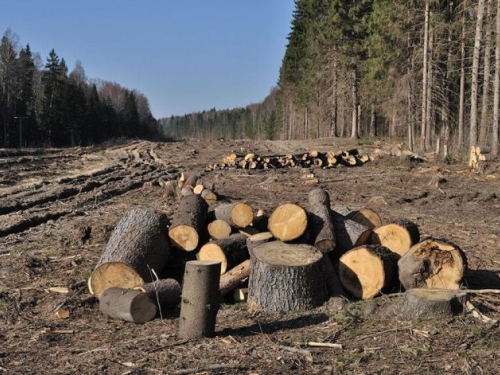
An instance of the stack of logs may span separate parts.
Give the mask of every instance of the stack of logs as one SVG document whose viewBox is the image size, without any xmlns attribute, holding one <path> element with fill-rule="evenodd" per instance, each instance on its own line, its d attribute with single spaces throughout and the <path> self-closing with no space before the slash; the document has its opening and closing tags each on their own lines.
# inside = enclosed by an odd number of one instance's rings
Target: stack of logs
<svg viewBox="0 0 500 375">
<path fill-rule="evenodd" d="M 252 153 L 245 154 L 233 153 L 224 158 L 221 163 L 212 164 L 207 166 L 204 170 L 209 171 L 234 168 L 239 169 L 270 169 L 299 167 L 303 168 L 314 167 L 332 168 L 341 165 L 353 167 L 354 166 L 361 166 L 366 163 L 375 159 L 371 156 L 365 153 L 361 153 L 356 148 L 351 150 L 341 151 L 336 153 L 332 152 L 320 152 L 313 150 L 308 153 L 262 156 Z"/>
<path fill-rule="evenodd" d="M 246 202 L 223 203 L 210 210 L 207 201 L 197 194 L 185 195 L 181 200 L 169 223 L 165 215 L 150 209 L 136 209 L 127 213 L 117 225 L 89 281 L 89 289 L 100 301 L 100 309 L 109 316 L 135 322 L 142 322 L 153 319 L 160 311 L 178 307 L 181 297 L 182 272 L 187 261 L 195 259 L 220 264 L 220 295 L 227 299 L 231 294 L 236 301 L 248 301 L 249 308 L 270 311 L 288 311 L 309 309 L 322 305 L 330 296 L 345 295 L 359 299 L 367 299 L 385 293 L 415 288 L 458 290 L 467 266 L 466 257 L 460 248 L 447 240 L 432 238 L 421 240 L 417 225 L 407 220 L 399 220 L 385 224 L 374 210 L 364 207 L 331 206 L 329 194 L 320 188 L 310 191 L 307 207 L 292 203 L 279 204 L 268 216 L 263 210 L 256 211 Z M 425 293 L 412 293 L 412 301 L 430 297 Z M 192 301 L 195 297 L 183 294 L 182 301 Z M 172 271 L 181 268 L 180 274 Z M 181 274 L 174 279 L 168 276 Z"/>
<path fill-rule="evenodd" d="M 472 169 L 477 170 L 481 170 L 485 167 L 486 163 L 492 159 L 490 155 L 490 148 L 477 146 L 475 147 L 471 147 L 470 155 L 468 164 Z"/>
</svg>

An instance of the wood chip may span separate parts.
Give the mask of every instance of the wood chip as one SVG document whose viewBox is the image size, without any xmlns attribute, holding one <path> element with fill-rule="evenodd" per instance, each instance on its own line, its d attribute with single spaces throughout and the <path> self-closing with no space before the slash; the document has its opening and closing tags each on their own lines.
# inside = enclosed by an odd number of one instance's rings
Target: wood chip
<svg viewBox="0 0 500 375">
<path fill-rule="evenodd" d="M 67 294 L 69 293 L 69 289 L 66 287 L 50 287 L 44 290 L 46 291 L 44 292 L 51 293 Z"/>
</svg>

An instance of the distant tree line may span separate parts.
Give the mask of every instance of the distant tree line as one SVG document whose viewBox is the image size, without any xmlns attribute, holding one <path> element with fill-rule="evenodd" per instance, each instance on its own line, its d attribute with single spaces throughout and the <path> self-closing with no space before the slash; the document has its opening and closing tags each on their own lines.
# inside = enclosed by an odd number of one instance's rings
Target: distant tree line
<svg viewBox="0 0 500 375">
<path fill-rule="evenodd" d="M 417 1 L 395 0 L 296 0 L 294 13 L 286 51 L 280 71 L 277 90 L 260 105 L 254 106 L 254 110 L 261 113 L 259 125 L 263 129 L 271 122 L 269 133 L 260 131 L 258 138 L 270 136 L 285 139 L 300 139 L 330 136 L 335 137 L 385 136 L 397 138 L 405 137 L 410 148 L 425 151 L 434 150 L 446 157 L 450 152 L 463 152 L 470 145 L 490 146 L 494 154 L 498 154 L 500 91 L 500 0 L 421 0 Z M 247 135 L 245 121 L 224 121 L 208 133 L 214 137 L 225 134 Z M 177 118 L 172 118 L 163 125 L 171 135 L 205 136 L 207 130 L 198 128 L 202 123 L 193 122 L 189 131 L 179 127 Z M 248 108 L 233 113 L 248 113 Z M 211 116 L 218 119 L 219 114 L 211 112 Z M 262 104 L 273 110 L 261 109 Z M 198 113 L 187 116 L 196 118 Z"/>
<path fill-rule="evenodd" d="M 95 144 L 114 137 L 144 137 L 153 135 L 158 132 L 158 124 L 151 114 L 147 98 L 137 91 L 124 88 L 117 83 L 100 80 L 88 80 L 81 62 L 77 61 L 73 70 L 69 72 L 65 61 L 52 49 L 44 63 L 39 54 L 31 52 L 29 44 L 19 49 L 17 39 L 8 29 L 1 40 L 0 49 L 0 145 L 4 147 L 34 146 L 39 147 L 58 147 Z"/>
</svg>

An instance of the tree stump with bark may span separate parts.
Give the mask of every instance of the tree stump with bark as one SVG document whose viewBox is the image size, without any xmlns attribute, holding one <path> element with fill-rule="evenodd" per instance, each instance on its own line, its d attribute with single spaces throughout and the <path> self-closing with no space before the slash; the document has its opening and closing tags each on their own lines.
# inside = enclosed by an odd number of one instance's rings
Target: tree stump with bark
<svg viewBox="0 0 500 375">
<path fill-rule="evenodd" d="M 144 323 L 155 318 L 157 311 L 156 304 L 153 302 L 148 294 L 140 290 L 125 289 L 112 287 L 105 290 L 102 294 L 99 301 L 99 309 L 105 314 L 113 318 L 135 323 Z"/>
<path fill-rule="evenodd" d="M 290 311 L 305 310 L 320 306 L 327 300 L 328 293 L 325 278 L 325 265 L 323 261 L 323 255 L 319 250 L 312 246 L 300 244 L 287 244 L 280 241 L 273 241 L 261 245 L 253 249 L 251 261 L 251 269 L 249 283 L 249 294 L 248 299 L 250 308 L 267 311 Z"/>
<path fill-rule="evenodd" d="M 402 256 L 398 263 L 399 267 L 399 278 L 405 289 L 418 288 L 429 288 L 458 289 L 465 273 L 467 268 L 467 260 L 463 251 L 456 245 L 444 239 L 428 238 L 414 246 Z"/>
<path fill-rule="evenodd" d="M 221 274 L 224 274 L 226 271 L 231 269 L 245 260 L 249 258 L 248 250 L 246 245 L 247 237 L 241 234 L 234 234 L 226 238 L 207 243 L 200 250 L 197 256 L 198 260 L 211 261 L 216 261 L 221 262 Z"/>
<path fill-rule="evenodd" d="M 346 291 L 355 297 L 361 299 L 369 299 L 383 292 L 388 292 L 398 284 L 398 268 L 397 263 L 399 256 L 383 246 L 369 245 L 364 245 L 353 249 L 345 253 L 339 260 L 339 275 L 340 281 Z"/>
<path fill-rule="evenodd" d="M 186 263 L 186 267 L 184 276 L 179 324 L 178 337 L 185 339 L 195 339 L 205 337 L 213 337 L 215 333 L 216 316 L 219 308 L 219 294 L 220 266 L 220 262 L 202 261 L 191 261 Z"/>
<path fill-rule="evenodd" d="M 176 212 L 173 217 L 171 225 L 168 234 L 171 239 L 176 246 L 186 251 L 193 251 L 197 249 L 206 229 L 205 227 L 208 205 L 204 199 L 197 195 L 190 195 L 184 197 L 179 204 Z"/>
<path fill-rule="evenodd" d="M 381 226 L 373 230 L 372 239 L 372 243 L 384 246 L 388 248 L 392 251 L 402 256 L 409 250 L 411 246 L 419 242 L 420 236 L 418 226 L 409 220 L 401 219 L 393 223 Z"/>
<path fill-rule="evenodd" d="M 113 287 L 132 289 L 152 280 L 152 270 L 159 274 L 163 269 L 170 255 L 170 250 L 166 230 L 168 221 L 165 215 L 150 209 L 135 209 L 128 212 L 118 223 L 113 232 L 99 261 L 89 280 L 89 290 L 99 298 L 106 289 Z"/>
</svg>

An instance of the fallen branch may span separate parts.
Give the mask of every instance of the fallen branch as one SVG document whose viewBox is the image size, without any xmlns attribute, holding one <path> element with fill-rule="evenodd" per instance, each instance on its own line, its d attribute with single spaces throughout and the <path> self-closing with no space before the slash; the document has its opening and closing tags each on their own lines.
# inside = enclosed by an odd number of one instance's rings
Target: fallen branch
<svg viewBox="0 0 500 375">
<path fill-rule="evenodd" d="M 342 351 L 343 347 L 342 344 L 333 343 L 315 342 L 308 342 L 308 346 L 313 347 L 325 347 L 330 348 L 341 349 Z"/>
</svg>

